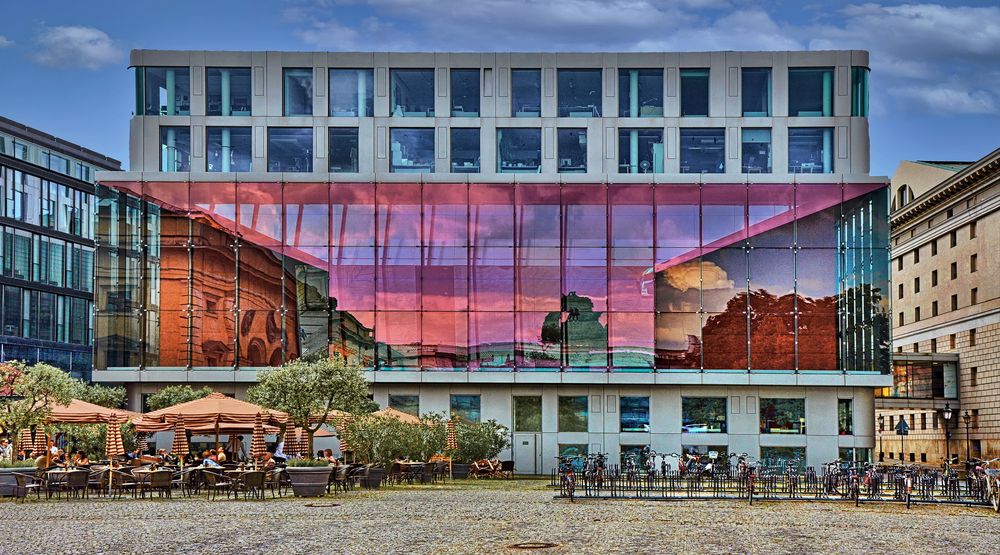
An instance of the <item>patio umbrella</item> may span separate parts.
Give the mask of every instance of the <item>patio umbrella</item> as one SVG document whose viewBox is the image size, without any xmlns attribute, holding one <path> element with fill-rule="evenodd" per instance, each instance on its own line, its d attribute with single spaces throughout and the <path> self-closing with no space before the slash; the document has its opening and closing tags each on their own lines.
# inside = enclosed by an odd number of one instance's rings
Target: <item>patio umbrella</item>
<svg viewBox="0 0 1000 555">
<path fill-rule="evenodd" d="M 257 414 L 261 415 L 264 425 L 277 426 L 286 422 L 288 418 L 286 414 L 279 411 L 270 410 L 255 404 L 229 397 L 217 392 L 215 392 L 205 397 L 144 414 L 136 424 L 137 431 L 146 432 L 168 431 L 177 417 L 183 416 L 188 429 L 208 429 L 216 434 L 229 433 L 234 429 L 249 430 L 253 428 Z"/>
<path fill-rule="evenodd" d="M 149 448 L 148 442 L 148 438 L 147 434 L 143 433 L 138 433 L 137 436 L 138 447 L 140 451 L 140 453 L 144 454 L 148 452 Z"/>
<path fill-rule="evenodd" d="M 250 455 L 251 459 L 256 460 L 263 458 L 266 451 L 266 445 L 264 435 L 264 428 L 261 416 L 258 414 L 255 421 L 250 448 Z"/>
<path fill-rule="evenodd" d="M 303 454 L 307 447 L 308 446 L 303 445 L 302 433 L 302 429 L 298 427 L 291 427 L 286 433 L 284 451 L 288 455 L 297 456 Z"/>
<path fill-rule="evenodd" d="M 181 416 L 176 419 L 174 426 L 174 435 L 171 447 L 171 451 L 174 456 L 181 458 L 190 453 L 187 438 L 187 434 L 183 417 Z"/>
<path fill-rule="evenodd" d="M 41 455 L 48 455 L 48 443 L 44 427 L 38 426 L 35 431 L 34 446 L 34 456 L 37 457 Z"/>
<path fill-rule="evenodd" d="M 18 450 L 28 452 L 26 451 L 32 450 L 33 452 L 34 446 L 32 440 L 30 429 L 25 428 L 20 431 L 20 436 L 18 444 Z"/>
<path fill-rule="evenodd" d="M 105 448 L 105 456 L 109 459 L 124 455 L 125 451 L 121 434 L 120 421 L 117 415 L 113 415 L 107 426 L 107 430 Z"/>
<path fill-rule="evenodd" d="M 449 451 L 457 449 L 457 436 L 455 422 L 454 420 L 449 420 L 446 425 L 447 429 L 446 444 L 446 450 L 450 450 Z"/>
</svg>

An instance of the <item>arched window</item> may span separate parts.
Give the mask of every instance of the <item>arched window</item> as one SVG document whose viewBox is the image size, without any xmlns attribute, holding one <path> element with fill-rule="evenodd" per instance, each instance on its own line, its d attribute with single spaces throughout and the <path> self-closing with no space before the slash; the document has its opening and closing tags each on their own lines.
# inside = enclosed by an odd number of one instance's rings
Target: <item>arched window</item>
<svg viewBox="0 0 1000 555">
<path fill-rule="evenodd" d="M 908 185 L 904 184 L 897 188 L 896 194 L 893 203 L 893 209 L 900 209 L 913 200 L 913 193 L 911 188 Z"/>
</svg>

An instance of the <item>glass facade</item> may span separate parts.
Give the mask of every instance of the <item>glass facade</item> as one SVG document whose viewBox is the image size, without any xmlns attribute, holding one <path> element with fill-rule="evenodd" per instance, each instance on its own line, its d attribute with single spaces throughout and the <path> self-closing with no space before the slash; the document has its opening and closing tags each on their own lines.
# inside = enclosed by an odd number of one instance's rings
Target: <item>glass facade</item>
<svg viewBox="0 0 1000 555">
<path fill-rule="evenodd" d="M 851 113 L 852 117 L 868 117 L 869 107 L 869 86 L 870 72 L 869 68 L 863 67 L 852 67 L 852 104 Z"/>
<path fill-rule="evenodd" d="M 359 129 L 355 127 L 330 127 L 329 132 L 329 173 L 359 173 Z"/>
<path fill-rule="evenodd" d="M 281 127 L 267 128 L 267 160 L 269 172 L 313 172 L 313 128 Z"/>
<path fill-rule="evenodd" d="M 41 167 L 50 169 L 88 183 L 94 183 L 94 175 L 97 170 L 95 166 L 69 157 L 53 156 L 50 150 L 29 141 L 0 132 L 0 154 L 5 154 Z"/>
<path fill-rule="evenodd" d="M 283 116 L 307 116 L 313 114 L 313 70 L 309 68 L 283 68 Z"/>
<path fill-rule="evenodd" d="M 451 96 L 451 117 L 479 117 L 480 109 L 480 69 L 452 69 L 450 74 Z"/>
<path fill-rule="evenodd" d="M 741 73 L 742 93 L 742 112 L 744 117 L 766 117 L 771 115 L 772 91 L 771 68 L 743 68 Z"/>
<path fill-rule="evenodd" d="M 191 152 L 191 136 L 189 127 L 181 127 L 165 126 L 160 128 L 160 172 L 190 172 Z"/>
<path fill-rule="evenodd" d="M 479 128 L 451 128 L 451 173 L 480 173 L 480 137 L 481 133 Z"/>
<path fill-rule="evenodd" d="M 206 81 L 206 115 L 213 116 L 250 116 L 252 111 L 252 80 L 250 68 L 214 68 L 210 67 L 205 69 Z"/>
<path fill-rule="evenodd" d="M 392 128 L 390 132 L 390 148 L 391 152 L 390 171 L 394 173 L 429 173 L 434 171 L 434 128 Z"/>
<path fill-rule="evenodd" d="M 741 159 L 743 173 L 772 173 L 771 128 L 743 128 L 742 132 Z"/>
<path fill-rule="evenodd" d="M 602 104 L 601 84 L 602 78 L 602 69 L 558 69 L 558 117 L 600 117 Z"/>
<path fill-rule="evenodd" d="M 680 76 L 681 116 L 687 117 L 696 116 L 708 117 L 709 113 L 709 69 L 680 69 Z"/>
<path fill-rule="evenodd" d="M 509 128 L 497 130 L 497 173 L 541 173 L 541 130 L 529 128 Z"/>
<path fill-rule="evenodd" d="M 374 84 L 373 69 L 330 69 L 329 74 L 329 85 L 330 95 L 329 116 L 334 117 L 372 117 L 374 113 L 374 97 L 373 92 Z"/>
<path fill-rule="evenodd" d="M 879 388 L 875 390 L 875 396 L 885 398 L 922 399 L 957 399 L 959 394 L 957 366 L 957 362 L 913 361 L 899 359 L 897 354 L 897 359 L 892 362 L 893 385 L 891 387 Z"/>
<path fill-rule="evenodd" d="M 537 69 L 511 69 L 511 116 L 516 117 L 541 117 L 541 71 Z"/>
<path fill-rule="evenodd" d="M 210 172 L 250 172 L 252 167 L 252 129 L 248 127 L 208 127 L 206 133 L 206 169 Z"/>
<path fill-rule="evenodd" d="M 833 68 L 788 68 L 788 100 L 789 106 L 788 115 L 794 117 L 828 117 L 833 115 Z"/>
<path fill-rule="evenodd" d="M 620 69 L 618 82 L 619 100 L 619 117 L 663 117 L 664 113 L 663 90 L 663 69 Z"/>
<path fill-rule="evenodd" d="M 186 67 L 141 67 L 135 69 L 137 98 L 136 115 L 144 115 L 159 116 L 190 115 L 191 91 L 190 69 Z"/>
<path fill-rule="evenodd" d="M 788 128 L 788 173 L 833 173 L 834 169 L 833 138 L 833 128 Z"/>
<path fill-rule="evenodd" d="M 619 129 L 619 173 L 664 173 L 664 146 L 662 129 L 624 129 Z"/>
<path fill-rule="evenodd" d="M 434 87 L 434 69 L 392 69 L 390 73 L 391 77 L 391 89 L 390 108 L 392 116 L 419 117 L 434 117 L 435 92 Z"/>
<path fill-rule="evenodd" d="M 587 129 L 559 129 L 557 141 L 558 157 L 558 173 L 585 173 L 587 170 Z"/>
<path fill-rule="evenodd" d="M 725 173 L 725 128 L 681 128 L 680 133 L 680 166 L 681 173 Z"/>
<path fill-rule="evenodd" d="M 876 184 L 605 184 L 225 183 L 147 182 L 99 188 L 98 341 L 116 341 L 106 351 L 138 367 L 133 353 L 145 353 L 146 366 L 247 366 L 291 359 L 312 352 L 340 353 L 357 364 L 382 370 L 563 371 L 808 371 L 889 372 L 887 189 Z M 160 294 L 172 299 L 171 307 L 158 308 Z M 189 257 L 186 242 L 196 245 Z"/>
</svg>

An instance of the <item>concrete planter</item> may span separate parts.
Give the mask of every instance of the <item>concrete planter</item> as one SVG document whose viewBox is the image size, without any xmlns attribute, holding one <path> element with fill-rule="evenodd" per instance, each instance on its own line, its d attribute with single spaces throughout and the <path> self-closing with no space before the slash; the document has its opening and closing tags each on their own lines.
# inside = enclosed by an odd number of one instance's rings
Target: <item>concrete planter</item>
<svg viewBox="0 0 1000 555">
<path fill-rule="evenodd" d="M 318 497 L 324 495 L 332 470 L 330 467 L 287 467 L 285 470 L 288 474 L 291 483 L 293 494 L 298 497 Z"/>
<path fill-rule="evenodd" d="M 463 479 L 468 478 L 469 474 L 470 465 L 468 464 L 456 463 L 452 465 L 452 478 L 457 479 Z"/>
<path fill-rule="evenodd" d="M 0 497 L 14 496 L 16 487 L 16 478 L 13 473 L 34 474 L 35 469 L 32 465 L 31 467 L 7 468 L 0 468 Z"/>
<path fill-rule="evenodd" d="M 367 476 L 363 477 L 361 483 L 362 487 L 369 489 L 379 489 L 385 474 L 385 469 L 383 468 L 374 467 L 368 469 L 368 473 Z"/>
</svg>

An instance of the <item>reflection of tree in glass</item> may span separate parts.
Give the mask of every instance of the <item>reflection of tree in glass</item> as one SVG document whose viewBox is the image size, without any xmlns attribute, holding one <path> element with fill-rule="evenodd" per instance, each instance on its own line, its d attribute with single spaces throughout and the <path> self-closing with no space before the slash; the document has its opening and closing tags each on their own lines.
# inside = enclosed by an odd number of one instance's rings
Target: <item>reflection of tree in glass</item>
<svg viewBox="0 0 1000 555">
<path fill-rule="evenodd" d="M 565 353 L 563 364 L 586 366 L 591 363 L 604 366 L 607 360 L 608 336 L 607 326 L 600 322 L 603 312 L 594 312 L 594 302 L 589 297 L 579 296 L 575 291 L 561 297 L 562 312 L 548 312 L 542 324 L 541 337 L 543 343 L 563 344 Z"/>
</svg>

